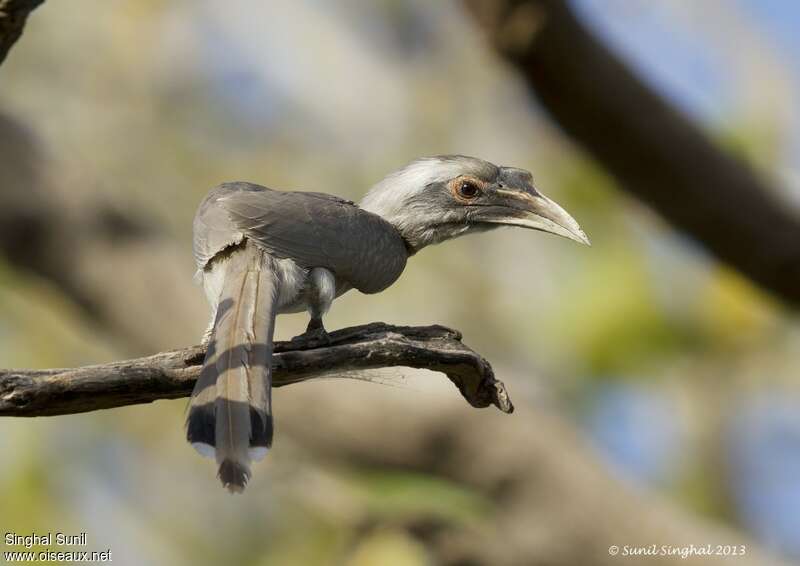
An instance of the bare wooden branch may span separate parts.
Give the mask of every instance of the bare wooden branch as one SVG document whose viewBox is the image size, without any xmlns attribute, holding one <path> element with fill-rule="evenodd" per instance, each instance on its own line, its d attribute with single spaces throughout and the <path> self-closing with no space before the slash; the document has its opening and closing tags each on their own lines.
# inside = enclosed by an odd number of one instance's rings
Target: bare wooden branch
<svg viewBox="0 0 800 566">
<path fill-rule="evenodd" d="M 22 34 L 28 15 L 45 0 L 0 0 L 0 65 L 4 61 L 10 49 Z"/>
<path fill-rule="evenodd" d="M 462 343 L 460 332 L 442 326 L 404 327 L 374 323 L 331 332 L 331 343 L 322 345 L 301 337 L 288 342 L 276 342 L 273 359 L 275 387 L 349 371 L 401 366 L 427 369 L 445 373 L 472 406 L 480 408 L 492 405 L 507 413 L 513 412 L 513 407 L 502 382 L 496 380 L 490 365 L 485 359 Z M 0 416 L 47 416 L 77 413 L 189 396 L 200 370 L 205 353 L 204 346 L 195 346 L 136 359 L 71 369 L 21 370 L 0 370 Z"/>
</svg>

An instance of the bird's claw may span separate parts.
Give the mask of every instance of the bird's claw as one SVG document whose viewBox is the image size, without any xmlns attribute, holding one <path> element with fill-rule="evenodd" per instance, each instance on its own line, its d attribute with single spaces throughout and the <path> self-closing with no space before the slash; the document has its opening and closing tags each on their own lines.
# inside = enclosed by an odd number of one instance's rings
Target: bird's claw
<svg viewBox="0 0 800 566">
<path fill-rule="evenodd" d="M 327 331 L 323 328 L 316 328 L 318 329 L 308 330 L 303 335 L 309 343 L 315 344 L 314 348 L 321 345 L 329 345 L 331 342 L 331 338 Z"/>
<path fill-rule="evenodd" d="M 311 348 L 316 348 L 322 346 L 326 346 L 331 344 L 331 340 L 330 336 L 323 326 L 312 327 L 310 323 L 309 326 L 304 333 L 292 338 L 291 342 L 303 342 Z"/>
</svg>

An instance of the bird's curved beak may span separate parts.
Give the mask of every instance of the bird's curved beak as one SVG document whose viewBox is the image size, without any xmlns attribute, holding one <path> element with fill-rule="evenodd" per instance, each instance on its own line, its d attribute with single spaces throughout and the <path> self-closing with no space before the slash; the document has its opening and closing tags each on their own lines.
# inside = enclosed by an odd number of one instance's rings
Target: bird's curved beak
<svg viewBox="0 0 800 566">
<path fill-rule="evenodd" d="M 564 237 L 586 245 L 591 245 L 590 240 L 573 217 L 554 201 L 536 191 L 499 189 L 495 192 L 503 198 L 507 213 L 502 215 L 487 219 L 487 221 L 495 223 L 521 227 L 550 233 Z"/>
</svg>

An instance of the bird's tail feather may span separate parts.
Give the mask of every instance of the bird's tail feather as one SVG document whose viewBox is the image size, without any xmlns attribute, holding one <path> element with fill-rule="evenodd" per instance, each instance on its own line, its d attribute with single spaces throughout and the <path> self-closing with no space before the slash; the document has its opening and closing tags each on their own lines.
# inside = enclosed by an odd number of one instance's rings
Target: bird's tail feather
<svg viewBox="0 0 800 566">
<path fill-rule="evenodd" d="M 187 438 L 202 455 L 214 455 L 219 466 L 218 476 L 225 487 L 232 492 L 241 492 L 250 478 L 250 461 L 262 459 L 272 443 L 273 429 L 271 409 L 271 363 L 277 291 L 277 277 L 271 258 L 248 241 L 225 259 L 224 278 L 214 325 L 203 368 L 194 390 L 187 419 Z"/>
</svg>

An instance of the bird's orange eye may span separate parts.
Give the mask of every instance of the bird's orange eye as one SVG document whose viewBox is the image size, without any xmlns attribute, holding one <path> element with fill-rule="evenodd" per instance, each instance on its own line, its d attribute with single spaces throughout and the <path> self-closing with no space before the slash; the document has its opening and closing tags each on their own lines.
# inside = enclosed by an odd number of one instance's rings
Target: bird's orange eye
<svg viewBox="0 0 800 566">
<path fill-rule="evenodd" d="M 469 200 L 473 199 L 479 196 L 480 192 L 480 188 L 473 182 L 468 180 L 465 180 L 460 182 L 457 189 L 458 195 L 462 198 Z"/>
</svg>

